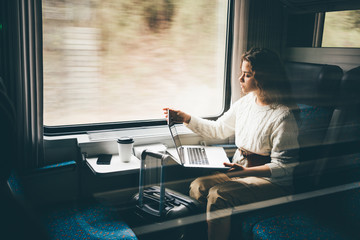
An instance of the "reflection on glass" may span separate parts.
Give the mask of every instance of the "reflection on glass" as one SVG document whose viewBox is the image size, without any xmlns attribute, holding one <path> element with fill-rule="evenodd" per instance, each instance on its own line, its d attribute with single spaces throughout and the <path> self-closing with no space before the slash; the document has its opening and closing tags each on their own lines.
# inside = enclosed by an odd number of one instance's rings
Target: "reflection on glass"
<svg viewBox="0 0 360 240">
<path fill-rule="evenodd" d="M 227 10 L 227 1 L 219 0 L 199 0 L 195 1 L 161 0 L 142 1 L 126 0 L 80 0 L 76 1 L 62 0 L 43 0 L 43 45 L 44 67 L 44 123 L 49 126 L 56 125 L 122 121 L 163 118 L 161 108 L 169 106 L 202 116 L 214 116 L 220 114 L 223 108 L 225 45 Z"/>
</svg>

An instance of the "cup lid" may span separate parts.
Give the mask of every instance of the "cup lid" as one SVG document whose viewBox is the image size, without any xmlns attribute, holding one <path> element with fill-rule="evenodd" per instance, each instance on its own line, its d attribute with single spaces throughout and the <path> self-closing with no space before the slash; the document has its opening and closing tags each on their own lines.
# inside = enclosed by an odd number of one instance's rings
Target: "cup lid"
<svg viewBox="0 0 360 240">
<path fill-rule="evenodd" d="M 133 138 L 129 137 L 122 137 L 118 139 L 117 142 L 123 144 L 127 144 L 134 143 L 134 142 Z"/>
</svg>

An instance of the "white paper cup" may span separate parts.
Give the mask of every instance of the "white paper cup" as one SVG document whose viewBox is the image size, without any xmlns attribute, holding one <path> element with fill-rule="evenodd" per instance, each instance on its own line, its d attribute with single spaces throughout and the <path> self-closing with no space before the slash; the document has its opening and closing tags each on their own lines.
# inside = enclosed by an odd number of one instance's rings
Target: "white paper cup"
<svg viewBox="0 0 360 240">
<path fill-rule="evenodd" d="M 126 163 L 130 162 L 132 153 L 133 145 L 134 141 L 133 138 L 129 137 L 122 137 L 117 140 L 118 146 L 118 150 L 120 161 Z"/>
</svg>

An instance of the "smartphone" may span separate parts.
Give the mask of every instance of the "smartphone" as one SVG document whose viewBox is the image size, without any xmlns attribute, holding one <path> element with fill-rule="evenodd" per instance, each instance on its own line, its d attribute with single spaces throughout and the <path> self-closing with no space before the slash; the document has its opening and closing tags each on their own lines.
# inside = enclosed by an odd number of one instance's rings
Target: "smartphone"
<svg viewBox="0 0 360 240">
<path fill-rule="evenodd" d="M 179 118 L 177 114 L 177 112 L 175 112 L 169 109 L 168 112 L 168 125 L 170 125 L 170 126 L 177 122 L 179 122 Z"/>
<path fill-rule="evenodd" d="M 113 155 L 107 154 L 101 154 L 103 155 L 99 155 L 96 163 L 99 165 L 110 165 L 111 160 L 112 156 Z"/>
</svg>

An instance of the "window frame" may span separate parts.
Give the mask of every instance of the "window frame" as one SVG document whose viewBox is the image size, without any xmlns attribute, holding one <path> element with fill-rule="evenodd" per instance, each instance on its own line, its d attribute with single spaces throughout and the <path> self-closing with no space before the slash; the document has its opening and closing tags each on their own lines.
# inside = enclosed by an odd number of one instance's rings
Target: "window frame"
<svg viewBox="0 0 360 240">
<path fill-rule="evenodd" d="M 117 129 L 130 128 L 148 127 L 155 126 L 166 125 L 166 121 L 162 119 L 157 119 L 153 120 L 137 120 L 131 121 L 111 122 L 101 123 L 81 124 L 67 125 L 49 126 L 43 125 L 44 131 L 44 136 L 56 136 L 76 134 L 82 134 L 86 133 L 90 131 L 113 130 Z M 234 12 L 234 6 L 235 0 L 228 0 L 227 15 L 227 22 L 225 52 L 224 79 L 224 98 L 223 111 L 218 116 L 212 117 L 206 118 L 212 120 L 216 119 L 229 109 L 231 104 L 231 73 L 232 51 L 233 44 Z M 43 50 L 43 46 L 41 42 L 41 47 L 39 51 L 42 55 Z M 43 66 L 42 62 L 37 65 L 42 66 L 40 70 L 43 71 Z M 42 9 L 38 9 L 38 10 L 42 17 Z M 37 35 L 42 37 L 42 33 L 38 32 Z M 39 60 L 43 62 L 43 59 Z"/>
</svg>

